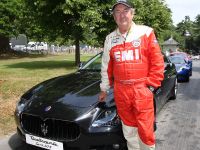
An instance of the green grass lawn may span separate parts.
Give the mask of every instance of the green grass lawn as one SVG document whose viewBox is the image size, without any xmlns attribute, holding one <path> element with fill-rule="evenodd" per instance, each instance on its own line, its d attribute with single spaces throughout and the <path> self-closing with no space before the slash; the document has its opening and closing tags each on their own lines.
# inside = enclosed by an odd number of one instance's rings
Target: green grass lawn
<svg viewBox="0 0 200 150">
<path fill-rule="evenodd" d="M 77 68 L 74 64 L 74 58 L 75 58 L 74 54 L 61 54 L 63 55 L 45 56 L 40 56 L 31 58 L 29 57 L 20 58 L 6 59 L 0 60 L 0 115 L 1 113 L 0 122 L 0 136 L 5 135 L 16 130 L 13 115 L 15 109 L 16 103 L 24 92 L 36 84 L 40 82 L 56 76 L 68 74 L 77 70 Z M 81 55 L 81 61 L 85 61 L 89 59 L 92 55 Z"/>
</svg>

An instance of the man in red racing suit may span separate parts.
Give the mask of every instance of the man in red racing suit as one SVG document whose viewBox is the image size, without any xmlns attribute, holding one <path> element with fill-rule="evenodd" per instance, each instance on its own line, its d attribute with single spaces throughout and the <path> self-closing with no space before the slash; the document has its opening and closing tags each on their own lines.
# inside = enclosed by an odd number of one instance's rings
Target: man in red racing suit
<svg viewBox="0 0 200 150">
<path fill-rule="evenodd" d="M 127 141 L 127 145 L 129 150 L 141 149 L 144 150 L 155 150 L 155 138 L 153 125 L 154 123 L 154 117 L 153 94 L 148 87 L 156 88 L 160 86 L 163 79 L 164 65 L 163 57 L 158 43 L 152 28 L 145 26 L 141 25 L 137 25 L 131 21 L 130 26 L 128 30 L 125 35 L 120 31 L 120 28 L 118 28 L 107 36 L 104 45 L 104 50 L 102 60 L 101 76 L 102 76 L 100 85 L 101 91 L 99 98 L 100 101 L 104 101 L 106 96 L 106 91 L 108 91 L 110 87 L 114 86 L 114 96 L 117 108 L 118 113 L 122 121 L 123 132 L 125 137 Z M 122 7 L 122 13 L 129 6 L 122 3 L 116 4 L 119 4 L 114 6 L 118 9 L 118 7 Z"/>
</svg>

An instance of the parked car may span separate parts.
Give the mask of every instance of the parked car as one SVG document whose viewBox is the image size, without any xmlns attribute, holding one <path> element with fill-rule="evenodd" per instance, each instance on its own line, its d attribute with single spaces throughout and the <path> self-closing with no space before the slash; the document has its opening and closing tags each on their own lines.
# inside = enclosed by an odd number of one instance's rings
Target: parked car
<svg viewBox="0 0 200 150">
<path fill-rule="evenodd" d="M 173 55 L 175 56 L 169 56 L 170 61 L 175 64 L 177 72 L 177 77 L 178 81 L 187 81 L 187 82 L 189 81 L 192 70 L 191 66 L 190 66 L 186 60 L 182 57 L 178 55 Z"/>
<path fill-rule="evenodd" d="M 26 49 L 28 50 L 35 51 L 48 50 L 48 46 L 46 42 L 36 42 L 30 41 L 27 45 Z"/>
<path fill-rule="evenodd" d="M 122 149 L 126 146 L 121 127 L 121 121 L 117 114 L 113 94 L 113 89 L 110 89 L 109 93 L 105 102 L 102 103 L 98 102 L 98 97 L 100 90 L 99 83 L 100 85 L 100 73 L 102 53 L 99 53 L 88 61 L 74 73 L 53 78 L 43 82 L 33 87 L 24 94 L 19 101 L 16 107 L 15 114 L 15 118 L 17 126 L 17 131 L 21 138 L 27 142 L 28 144 L 47 149 L 56 150 L 71 149 L 75 148 L 83 150 L 92 149 L 99 149 L 103 148 L 108 150 L 115 149 Z M 159 111 L 167 101 L 169 98 L 174 99 L 176 98 L 178 83 L 177 85 L 176 71 L 175 66 L 163 53 L 165 62 L 165 77 L 160 88 L 155 91 L 155 97 L 154 101 L 155 107 L 155 113 Z"/>
<path fill-rule="evenodd" d="M 11 47 L 13 48 L 11 49 L 13 49 L 17 51 L 25 51 L 23 50 L 27 47 L 24 45 L 15 45 Z"/>
<path fill-rule="evenodd" d="M 187 63 L 188 63 L 191 69 L 190 76 L 192 76 L 192 60 L 191 56 L 184 52 L 181 52 L 177 51 L 179 52 L 174 52 L 170 53 L 170 56 L 180 56 L 184 58 L 186 62 Z"/>
<path fill-rule="evenodd" d="M 199 60 L 200 59 L 200 55 L 192 55 L 192 60 Z"/>
</svg>

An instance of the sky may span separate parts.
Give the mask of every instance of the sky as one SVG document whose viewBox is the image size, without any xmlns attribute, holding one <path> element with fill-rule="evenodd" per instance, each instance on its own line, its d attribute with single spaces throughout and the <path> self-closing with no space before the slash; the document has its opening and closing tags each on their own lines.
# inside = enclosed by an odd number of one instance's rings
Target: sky
<svg viewBox="0 0 200 150">
<path fill-rule="evenodd" d="M 196 17 L 199 13 L 200 16 L 200 0 L 165 0 L 167 5 L 168 5 L 168 8 L 170 8 L 172 12 L 172 16 L 173 24 L 175 25 L 185 19 L 185 16 L 189 16 L 192 22 L 193 21 L 194 21 Z"/>
</svg>

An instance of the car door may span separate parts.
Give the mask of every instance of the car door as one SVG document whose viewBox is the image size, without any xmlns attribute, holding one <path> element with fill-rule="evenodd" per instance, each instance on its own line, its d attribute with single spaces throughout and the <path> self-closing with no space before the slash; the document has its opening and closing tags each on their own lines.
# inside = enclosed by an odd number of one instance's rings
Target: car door
<svg viewBox="0 0 200 150">
<path fill-rule="evenodd" d="M 170 61 L 167 57 L 167 56 L 163 54 L 165 68 L 164 71 L 164 78 L 161 84 L 161 87 L 157 89 L 156 94 L 156 111 L 159 111 L 163 106 L 169 98 L 171 91 L 173 88 L 176 77 L 176 72 L 174 64 L 170 62 Z"/>
</svg>

